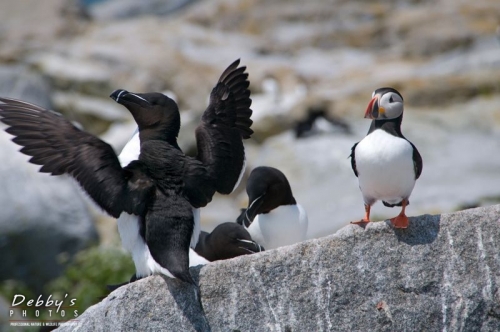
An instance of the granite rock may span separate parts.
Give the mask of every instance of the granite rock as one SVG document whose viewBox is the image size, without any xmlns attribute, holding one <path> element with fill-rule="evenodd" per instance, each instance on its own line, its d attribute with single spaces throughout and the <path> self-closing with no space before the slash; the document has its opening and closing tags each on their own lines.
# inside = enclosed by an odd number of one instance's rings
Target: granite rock
<svg viewBox="0 0 500 332">
<path fill-rule="evenodd" d="M 393 230 L 388 221 L 371 223 L 364 228 L 356 225 L 348 225 L 333 235 L 253 255 L 218 262 L 191 270 L 201 289 L 201 306 L 195 297 L 193 287 L 179 281 L 159 276 L 150 277 L 120 288 L 82 314 L 74 326 L 62 327 L 58 331 L 105 331 L 109 330 L 178 331 L 399 331 L 407 330 L 476 331 L 499 331 L 500 324 L 500 205 L 467 210 L 450 214 L 426 215 L 410 218 L 410 227 L 404 230 Z"/>
</svg>

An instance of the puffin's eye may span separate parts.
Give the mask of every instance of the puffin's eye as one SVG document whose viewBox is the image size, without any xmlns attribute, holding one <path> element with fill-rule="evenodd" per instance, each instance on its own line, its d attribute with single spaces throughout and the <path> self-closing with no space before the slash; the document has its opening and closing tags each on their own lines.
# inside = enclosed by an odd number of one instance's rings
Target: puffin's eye
<svg viewBox="0 0 500 332">
<path fill-rule="evenodd" d="M 393 98 L 391 95 L 389 101 L 390 103 L 394 102 Z"/>
</svg>

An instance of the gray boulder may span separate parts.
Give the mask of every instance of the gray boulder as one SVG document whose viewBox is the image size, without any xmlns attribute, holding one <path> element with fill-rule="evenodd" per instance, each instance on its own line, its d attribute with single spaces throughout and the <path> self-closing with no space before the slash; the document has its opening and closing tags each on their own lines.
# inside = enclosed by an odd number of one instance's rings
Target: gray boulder
<svg viewBox="0 0 500 332">
<path fill-rule="evenodd" d="M 60 331 L 74 330 L 81 331 L 135 330 L 146 331 L 420 331 L 500 331 L 500 205 L 448 214 L 411 217 L 410 227 L 405 230 L 395 230 L 389 226 L 388 221 L 371 223 L 365 228 L 349 224 L 334 235 L 258 254 L 210 264 L 202 268 L 193 268 L 192 273 L 200 285 L 203 310 L 196 299 L 192 287 L 178 281 L 158 276 L 150 277 L 120 288 L 81 315 L 73 326 L 61 327 Z"/>
</svg>

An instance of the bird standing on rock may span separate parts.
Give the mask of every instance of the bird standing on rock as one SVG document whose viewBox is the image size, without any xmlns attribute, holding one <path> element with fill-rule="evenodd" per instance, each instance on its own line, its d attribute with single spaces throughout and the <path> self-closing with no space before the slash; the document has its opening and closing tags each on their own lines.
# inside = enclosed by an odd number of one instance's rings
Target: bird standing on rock
<svg viewBox="0 0 500 332">
<path fill-rule="evenodd" d="M 364 139 L 354 145 L 351 150 L 351 166 L 359 181 L 359 186 L 362 193 L 365 205 L 365 216 L 361 221 L 351 222 L 357 224 L 370 222 L 370 208 L 378 200 L 382 200 L 384 205 L 388 207 L 401 206 L 402 210 L 399 215 L 391 219 L 392 225 L 396 228 L 408 228 L 409 220 L 405 214 L 405 210 L 416 181 L 420 177 L 422 170 L 422 159 L 416 147 L 402 135 L 401 128 L 404 107 L 403 98 L 399 92 L 393 88 L 385 87 L 374 91 L 365 113 L 365 118 L 373 119 L 367 135 Z"/>
<path fill-rule="evenodd" d="M 136 268 L 136 279 L 158 273 L 180 279 L 197 287 L 189 272 L 189 249 L 197 244 L 199 232 L 199 219 L 195 210 L 208 204 L 216 191 L 222 194 L 230 194 L 240 181 L 245 165 L 245 157 L 242 139 L 249 138 L 252 133 L 251 104 L 248 76 L 237 60 L 224 71 L 210 95 L 210 102 L 201 119 L 201 123 L 196 130 L 198 153 L 196 158 L 185 156 L 176 142 L 180 127 L 180 116 L 177 105 L 172 99 L 160 93 L 133 93 L 123 90 L 116 90 L 110 96 L 130 111 L 139 128 L 140 156 L 123 167 L 111 146 L 96 137 L 77 128 L 59 114 L 22 101 L 0 97 L 0 120 L 9 126 L 6 131 L 14 136 L 13 141 L 22 146 L 21 152 L 32 157 L 29 162 L 42 166 L 40 171 L 54 175 L 68 174 L 74 177 L 95 202 L 110 215 L 119 219 L 120 234 L 124 247 L 131 252 Z"/>
<path fill-rule="evenodd" d="M 249 200 L 248 207 L 242 210 L 241 215 L 237 218 L 237 222 L 245 227 L 250 234 L 252 239 L 267 249 L 272 249 L 304 241 L 306 237 L 308 226 L 308 218 L 306 213 L 302 206 L 296 202 L 289 183 L 285 175 L 279 170 L 273 167 L 261 166 L 254 169 L 249 176 L 246 187 Z"/>
</svg>

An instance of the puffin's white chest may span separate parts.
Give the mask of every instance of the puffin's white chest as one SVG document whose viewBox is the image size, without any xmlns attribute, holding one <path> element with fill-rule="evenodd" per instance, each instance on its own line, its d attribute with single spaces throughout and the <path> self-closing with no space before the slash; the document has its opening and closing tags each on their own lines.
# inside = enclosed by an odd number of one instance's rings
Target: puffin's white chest
<svg viewBox="0 0 500 332">
<path fill-rule="evenodd" d="M 398 203 L 404 198 L 408 198 L 412 192 L 415 182 L 415 173 L 413 161 L 413 148 L 407 140 L 392 135 L 380 129 L 378 129 L 367 136 L 356 146 L 355 153 L 356 168 L 358 173 L 359 185 L 366 203 L 370 204 L 375 200 L 382 200 L 392 204 Z"/>
<path fill-rule="evenodd" d="M 260 244 L 267 250 L 300 242 L 305 240 L 308 226 L 308 219 L 304 209 L 299 204 L 293 205 L 280 206 L 268 213 L 257 215 L 253 222 L 247 229 L 253 240 Z"/>
</svg>

